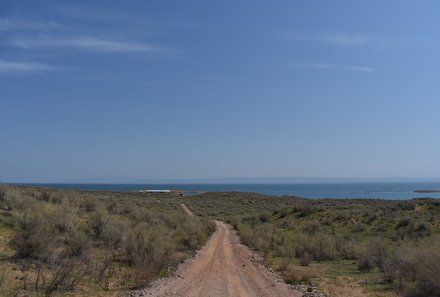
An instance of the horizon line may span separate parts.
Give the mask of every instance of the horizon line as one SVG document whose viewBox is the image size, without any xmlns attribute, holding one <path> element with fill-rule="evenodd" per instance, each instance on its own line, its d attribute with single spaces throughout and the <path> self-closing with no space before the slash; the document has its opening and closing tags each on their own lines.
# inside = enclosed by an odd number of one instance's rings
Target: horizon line
<svg viewBox="0 0 440 297">
<path fill-rule="evenodd" d="M 279 176 L 281 177 L 229 177 L 207 178 L 155 179 L 146 179 L 142 180 L 138 179 L 134 179 L 131 181 L 106 180 L 97 178 L 77 180 L 59 181 L 4 181 L 0 180 L 0 183 L 11 184 L 129 184 L 170 184 L 174 183 L 179 184 L 205 184 L 214 183 L 218 184 L 227 183 L 241 183 L 239 184 L 265 183 L 269 184 L 273 183 L 278 184 L 301 183 L 322 183 L 355 182 L 427 182 L 440 181 L 440 177 L 285 177 Z"/>
</svg>

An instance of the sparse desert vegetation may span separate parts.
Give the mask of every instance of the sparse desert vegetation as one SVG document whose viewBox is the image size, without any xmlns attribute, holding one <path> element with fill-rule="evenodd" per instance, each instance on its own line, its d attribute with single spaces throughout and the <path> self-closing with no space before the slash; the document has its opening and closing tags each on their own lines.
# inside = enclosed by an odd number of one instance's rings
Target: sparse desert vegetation
<svg viewBox="0 0 440 297">
<path fill-rule="evenodd" d="M 214 228 L 209 219 L 188 216 L 165 199 L 147 195 L 143 197 L 137 195 L 70 191 L 30 188 L 13 188 L 2 185 L 0 189 L 0 253 L 1 261 L 0 290 L 3 296 L 101 296 L 118 295 L 129 289 L 145 286 L 149 281 L 158 276 L 167 276 L 181 261 L 194 253 L 209 237 Z"/>
<path fill-rule="evenodd" d="M 362 283 L 366 293 L 370 293 L 374 296 L 394 296 L 398 293 L 404 296 L 440 296 L 440 281 L 436 272 L 440 267 L 439 215 L 440 211 L 440 201 L 426 199 L 420 199 L 409 201 L 336 200 L 321 200 L 297 201 L 297 205 L 273 211 L 269 218 L 267 212 L 231 220 L 244 242 L 263 254 L 268 264 L 282 272 L 287 282 L 293 283 L 312 282 L 328 282 L 328 278 L 349 277 L 353 282 Z"/>
<path fill-rule="evenodd" d="M 235 193 L 208 193 L 198 198 L 184 202 L 200 216 L 208 215 L 230 222 L 238 232 L 243 243 L 264 255 L 266 264 L 281 272 L 286 282 L 293 283 L 312 283 L 335 296 L 344 296 L 345 292 L 356 290 L 367 296 L 440 296 L 440 281 L 436 273 L 440 268 L 440 201 L 433 199 L 416 199 L 403 201 L 360 199 L 303 199 L 295 197 L 267 197 L 257 194 Z"/>
<path fill-rule="evenodd" d="M 2 185 L 0 189 L 0 250 L 1 262 L 0 287 L 5 296 L 117 296 L 130 289 L 143 286 L 156 277 L 169 275 L 175 266 L 204 244 L 214 229 L 212 218 L 228 222 L 237 230 L 243 243 L 263 255 L 267 265 L 280 272 L 288 284 L 311 283 L 336 296 L 355 290 L 367 296 L 440 296 L 440 280 L 437 273 L 440 267 L 440 201 L 431 199 L 419 199 L 404 201 L 353 199 L 349 200 L 322 199 L 310 200 L 294 197 L 272 197 L 249 193 L 206 193 L 195 196 L 181 197 L 172 193 L 101 192 L 23 187 L 9 187 Z M 196 216 L 188 217 L 180 207 L 184 202 Z"/>
</svg>

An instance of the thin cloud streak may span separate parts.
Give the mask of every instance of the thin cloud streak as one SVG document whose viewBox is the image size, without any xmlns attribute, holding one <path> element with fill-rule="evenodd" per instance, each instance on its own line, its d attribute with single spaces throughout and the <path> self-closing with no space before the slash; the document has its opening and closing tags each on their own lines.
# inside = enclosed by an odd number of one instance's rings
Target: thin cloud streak
<svg viewBox="0 0 440 297">
<path fill-rule="evenodd" d="M 348 71 L 365 72 L 373 72 L 374 70 L 373 68 L 365 66 L 361 66 L 355 65 L 346 66 L 327 64 L 298 64 L 295 66 L 299 67 L 315 69 L 344 70 Z"/>
<path fill-rule="evenodd" d="M 361 66 L 348 66 L 350 67 L 345 67 L 346 70 L 356 71 L 365 72 L 370 72 L 374 71 L 374 69 L 369 67 Z"/>
<path fill-rule="evenodd" d="M 33 21 L 26 20 L 18 18 L 0 18 L 0 32 L 17 31 L 28 31 L 26 30 L 35 31 L 55 30 L 57 29 L 64 28 L 64 26 L 52 21 L 47 22 Z"/>
<path fill-rule="evenodd" d="M 33 38 L 14 37 L 9 41 L 9 45 L 24 49 L 45 49 L 67 47 L 92 51 L 102 52 L 125 53 L 159 52 L 166 51 L 166 49 L 142 43 L 117 41 L 113 40 L 89 37 L 69 38 L 71 39 L 60 38 L 42 37 L 37 39 Z"/>
<path fill-rule="evenodd" d="M 24 62 L 8 61 L 0 60 L 0 74 L 21 74 L 41 72 L 58 70 L 61 69 L 47 64 L 42 63 L 30 62 Z"/>
</svg>

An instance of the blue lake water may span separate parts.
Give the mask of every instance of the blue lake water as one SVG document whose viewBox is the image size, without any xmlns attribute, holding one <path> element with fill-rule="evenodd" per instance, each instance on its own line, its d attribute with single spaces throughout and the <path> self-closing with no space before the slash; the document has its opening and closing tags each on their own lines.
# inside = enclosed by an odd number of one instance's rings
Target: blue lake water
<svg viewBox="0 0 440 297">
<path fill-rule="evenodd" d="M 180 190 L 219 191 L 228 191 L 251 192 L 277 196 L 288 195 L 300 196 L 307 198 L 364 198 L 387 199 L 406 199 L 430 197 L 431 198 L 440 198 L 440 193 L 415 193 L 414 190 L 440 190 L 440 182 L 402 182 L 390 183 L 297 183 L 281 184 L 277 183 L 267 184 L 257 184 L 253 183 L 245 184 L 161 184 L 26 184 L 32 185 L 58 188 L 92 190 L 123 191 L 144 190 L 148 189 L 153 190 L 161 189 Z"/>
</svg>

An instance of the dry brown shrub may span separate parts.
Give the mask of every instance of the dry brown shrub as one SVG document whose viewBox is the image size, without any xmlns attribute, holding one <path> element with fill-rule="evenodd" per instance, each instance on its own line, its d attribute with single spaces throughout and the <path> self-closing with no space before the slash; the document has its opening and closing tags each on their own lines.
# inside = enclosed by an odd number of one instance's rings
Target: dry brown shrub
<svg viewBox="0 0 440 297">
<path fill-rule="evenodd" d="M 36 259 L 45 259 L 50 253 L 50 249 L 54 242 L 54 231 L 49 219 L 50 215 L 48 211 L 43 207 L 35 207 L 35 206 L 20 213 L 16 214 L 16 232 L 10 243 L 11 247 L 16 251 L 16 257 L 23 259 L 29 258 Z"/>
<path fill-rule="evenodd" d="M 284 279 L 287 283 L 292 284 L 305 283 L 310 284 L 312 279 L 312 278 L 316 277 L 316 275 L 308 270 L 302 269 L 291 264 L 287 268 L 284 273 Z"/>
</svg>

